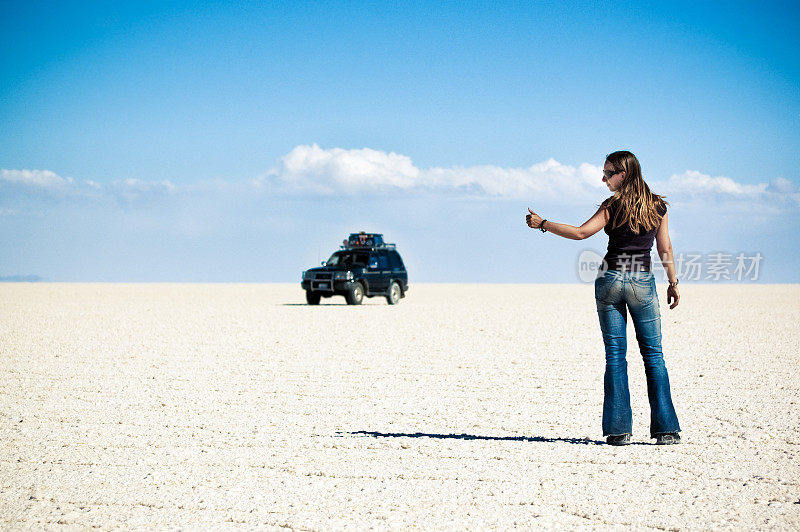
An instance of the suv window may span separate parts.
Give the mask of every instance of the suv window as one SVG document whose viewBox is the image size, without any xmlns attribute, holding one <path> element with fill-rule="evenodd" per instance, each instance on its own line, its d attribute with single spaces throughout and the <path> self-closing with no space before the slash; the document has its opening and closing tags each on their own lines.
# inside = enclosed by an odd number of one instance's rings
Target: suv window
<svg viewBox="0 0 800 532">
<path fill-rule="evenodd" d="M 380 253 L 378 256 L 378 268 L 382 270 L 387 270 L 390 268 L 389 265 L 389 260 L 386 254 L 387 253 Z"/>
<path fill-rule="evenodd" d="M 389 254 L 389 258 L 392 269 L 402 269 L 403 265 L 402 261 L 399 255 L 396 251 L 390 251 Z"/>
<path fill-rule="evenodd" d="M 338 266 L 349 267 L 358 264 L 366 267 L 368 260 L 368 254 L 364 252 L 344 251 L 340 251 L 334 253 L 326 263 L 329 266 Z"/>
</svg>

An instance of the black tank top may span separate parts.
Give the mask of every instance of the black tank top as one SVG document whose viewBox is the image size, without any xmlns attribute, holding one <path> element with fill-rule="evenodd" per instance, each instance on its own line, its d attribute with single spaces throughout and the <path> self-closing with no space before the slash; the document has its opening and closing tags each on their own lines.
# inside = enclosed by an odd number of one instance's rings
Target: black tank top
<svg viewBox="0 0 800 532">
<path fill-rule="evenodd" d="M 627 222 L 613 230 L 612 228 L 614 219 L 621 203 L 616 200 L 609 208 L 610 219 L 604 228 L 605 233 L 609 235 L 609 240 L 607 252 L 604 258 L 608 270 L 627 271 L 651 271 L 651 259 L 650 254 L 657 229 L 657 227 L 649 231 L 638 234 L 634 233 Z M 666 204 L 657 206 L 658 213 L 662 218 L 667 211 Z"/>
</svg>

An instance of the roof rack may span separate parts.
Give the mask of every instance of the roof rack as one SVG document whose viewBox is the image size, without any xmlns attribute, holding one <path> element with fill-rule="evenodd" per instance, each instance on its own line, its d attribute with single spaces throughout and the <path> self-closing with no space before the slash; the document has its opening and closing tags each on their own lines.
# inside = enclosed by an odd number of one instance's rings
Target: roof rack
<svg viewBox="0 0 800 532">
<path fill-rule="evenodd" d="M 395 243 L 385 243 L 382 234 L 374 233 L 367 233 L 362 231 L 358 233 L 351 233 L 348 239 L 343 241 L 342 249 L 350 250 L 355 249 L 366 250 L 389 249 L 395 249 Z"/>
</svg>

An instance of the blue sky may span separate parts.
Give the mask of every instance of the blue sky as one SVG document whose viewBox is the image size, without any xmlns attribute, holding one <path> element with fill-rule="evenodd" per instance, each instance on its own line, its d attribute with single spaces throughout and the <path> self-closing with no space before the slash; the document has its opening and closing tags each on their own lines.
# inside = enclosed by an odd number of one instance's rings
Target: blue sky
<svg viewBox="0 0 800 532">
<path fill-rule="evenodd" d="M 522 224 L 527 205 L 553 220 L 579 225 L 609 193 L 599 180 L 604 155 L 619 148 L 636 152 L 653 191 L 668 195 L 675 252 L 762 252 L 762 282 L 800 282 L 799 252 L 793 249 L 800 222 L 800 12 L 794 3 L 696 2 L 576 3 L 358 2 L 94 3 L 0 2 L 0 197 L 0 276 L 33 274 L 55 281 L 296 281 L 300 271 L 329 254 L 350 230 L 382 231 L 405 255 L 413 280 L 475 282 L 573 282 L 579 251 L 606 248 L 603 233 L 579 243 L 531 231 Z"/>
</svg>

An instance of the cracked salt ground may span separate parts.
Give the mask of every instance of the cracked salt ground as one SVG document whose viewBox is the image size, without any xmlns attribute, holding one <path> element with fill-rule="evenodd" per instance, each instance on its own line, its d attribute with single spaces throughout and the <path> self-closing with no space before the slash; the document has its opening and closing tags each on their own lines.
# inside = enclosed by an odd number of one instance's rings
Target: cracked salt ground
<svg viewBox="0 0 800 532">
<path fill-rule="evenodd" d="M 634 415 L 634 445 L 618 448 L 604 445 L 600 431 L 603 349 L 590 286 L 416 286 L 397 307 L 370 300 L 363 307 L 301 305 L 304 295 L 296 285 L 106 285 L 2 284 L 0 288 L 0 518 L 3 528 L 95 527 L 106 528 L 219 528 L 227 523 L 252 528 L 315 530 L 337 528 L 432 529 L 557 527 L 583 529 L 800 529 L 800 377 L 799 286 L 684 286 L 678 310 L 662 308 L 664 349 L 684 438 L 682 445 L 656 448 L 647 437 L 648 406 L 642 364 L 629 326 L 629 367 Z M 747 300 L 751 312 L 741 313 L 739 302 Z"/>
</svg>

